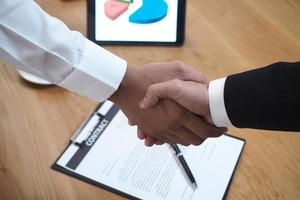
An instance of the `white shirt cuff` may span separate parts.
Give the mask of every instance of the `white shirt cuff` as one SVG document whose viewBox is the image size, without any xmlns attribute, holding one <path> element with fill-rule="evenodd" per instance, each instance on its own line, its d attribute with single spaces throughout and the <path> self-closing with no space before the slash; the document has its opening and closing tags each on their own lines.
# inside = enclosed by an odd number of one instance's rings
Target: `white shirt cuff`
<svg viewBox="0 0 300 200">
<path fill-rule="evenodd" d="M 232 125 L 226 111 L 224 100 L 224 89 L 226 78 L 221 78 L 223 79 L 218 79 L 210 82 L 209 85 L 209 92 L 208 90 L 209 96 L 209 104 L 210 110 L 214 124 L 218 127 L 227 127 Z"/>
<path fill-rule="evenodd" d="M 127 66 L 127 62 L 115 55 L 85 38 L 84 39 L 85 47 L 81 57 L 78 65 L 73 70 L 62 82 L 58 83 L 58 85 L 80 94 L 88 97 L 97 101 L 104 101 L 110 97 L 118 88 L 125 74 Z"/>
</svg>

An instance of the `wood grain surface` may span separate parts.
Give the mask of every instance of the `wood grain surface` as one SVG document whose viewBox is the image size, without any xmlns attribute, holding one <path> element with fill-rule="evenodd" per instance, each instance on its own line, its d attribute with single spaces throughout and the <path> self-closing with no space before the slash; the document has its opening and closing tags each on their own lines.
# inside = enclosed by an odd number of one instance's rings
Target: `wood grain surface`
<svg viewBox="0 0 300 200">
<path fill-rule="evenodd" d="M 122 197 L 49 169 L 52 164 L 69 142 L 69 138 L 89 112 L 94 108 L 97 103 L 58 87 L 40 87 L 29 84 L 22 80 L 13 67 L 1 62 L 0 67 L 0 200 L 14 200 L 57 199 L 122 200 Z M 300 0 L 225 0 L 219 1 L 187 0 L 186 37 L 183 47 L 155 47 L 115 46 L 106 48 L 127 60 L 131 64 L 137 65 L 149 62 L 162 62 L 176 60 L 181 60 L 207 75 L 210 80 L 223 77 L 233 73 L 260 67 L 278 61 L 295 61 L 300 60 Z M 230 128 L 230 133 L 246 139 L 247 143 L 239 164 L 228 195 L 228 200 L 247 199 L 281 199 L 296 200 L 300 199 L 300 133 L 280 132 Z M 82 0 L 71 1 L 47 0 L 36 1 L 49 13 L 65 22 L 70 28 L 86 34 L 86 2 Z"/>
</svg>

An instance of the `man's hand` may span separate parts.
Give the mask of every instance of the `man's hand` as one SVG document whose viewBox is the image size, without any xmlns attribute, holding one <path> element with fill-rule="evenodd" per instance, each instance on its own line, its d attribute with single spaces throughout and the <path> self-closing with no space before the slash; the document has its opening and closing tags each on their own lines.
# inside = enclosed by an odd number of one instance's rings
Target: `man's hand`
<svg viewBox="0 0 300 200">
<path fill-rule="evenodd" d="M 142 109 L 138 106 L 140 99 L 142 99 L 145 94 L 148 87 L 153 84 L 174 79 L 198 82 L 200 83 L 207 84 L 205 77 L 186 65 L 180 62 L 171 62 L 173 63 L 157 64 L 149 64 L 139 67 L 128 67 L 124 78 L 119 88 L 110 99 L 112 101 L 117 105 L 134 124 L 138 125 L 139 129 L 145 132 L 154 139 L 163 142 L 186 145 L 192 144 L 197 145 L 201 144 L 209 134 L 219 135 L 225 132 L 226 130 L 217 128 L 205 123 L 202 119 L 173 101 L 165 99 L 155 106 L 148 109 Z"/>
<path fill-rule="evenodd" d="M 196 114 L 201 116 L 208 124 L 214 125 L 211 115 L 209 107 L 208 90 L 208 85 L 200 83 L 189 81 L 184 81 L 176 79 L 164 82 L 151 85 L 148 89 L 144 98 L 139 104 L 142 109 L 146 109 L 151 107 L 157 104 L 160 99 L 172 99 L 190 111 Z"/>
<path fill-rule="evenodd" d="M 147 109 L 157 104 L 160 100 L 167 99 L 172 99 L 190 111 L 202 117 L 205 121 L 211 125 L 214 125 L 211 115 L 209 107 L 208 88 L 207 84 L 200 83 L 188 81 L 184 81 L 176 79 L 164 82 L 151 85 L 148 89 L 144 98 L 139 104 L 142 109 Z M 140 129 L 138 131 L 138 137 L 145 140 L 145 144 L 148 146 L 152 146 L 154 144 L 162 144 L 162 142 L 154 139 L 145 132 Z M 220 136 L 222 133 L 220 132 L 216 134 L 212 132 L 202 132 L 200 135 L 201 138 L 216 137 Z"/>
</svg>

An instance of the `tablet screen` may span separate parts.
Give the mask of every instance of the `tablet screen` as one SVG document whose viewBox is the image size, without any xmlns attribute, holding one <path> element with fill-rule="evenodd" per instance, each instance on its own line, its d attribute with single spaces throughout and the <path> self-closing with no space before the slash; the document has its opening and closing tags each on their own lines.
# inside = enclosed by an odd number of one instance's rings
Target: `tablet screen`
<svg viewBox="0 0 300 200">
<path fill-rule="evenodd" d="M 137 42 L 167 42 L 172 43 L 177 41 L 178 35 L 177 37 L 178 32 L 177 28 L 178 24 L 178 2 L 181 0 L 95 0 L 95 19 L 94 28 L 96 41 L 107 41 L 126 42 L 130 41 Z"/>
</svg>

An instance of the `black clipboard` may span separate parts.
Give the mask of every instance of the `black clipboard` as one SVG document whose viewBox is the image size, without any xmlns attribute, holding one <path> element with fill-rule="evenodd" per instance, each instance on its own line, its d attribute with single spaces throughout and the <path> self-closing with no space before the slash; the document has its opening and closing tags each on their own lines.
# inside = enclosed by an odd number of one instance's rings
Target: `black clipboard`
<svg viewBox="0 0 300 200">
<path fill-rule="evenodd" d="M 52 165 L 51 169 L 58 171 L 75 178 L 98 187 L 114 193 L 123 197 L 130 199 L 141 199 L 134 196 L 109 186 L 86 177 L 78 174 L 61 166 L 57 164 L 58 161 L 72 143 L 73 139 L 80 134 L 80 132 L 89 121 L 91 118 L 91 116 L 95 114 L 95 111 L 99 110 L 99 108 L 104 104 L 100 103 L 96 108 L 84 121 L 80 126 L 79 128 L 72 137 L 70 142 L 69 144 L 64 150 L 61 154 Z M 230 178 L 223 196 L 222 199 L 225 200 L 227 197 L 230 187 L 232 181 L 239 162 L 245 146 L 247 140 L 240 138 L 228 134 L 224 134 L 230 137 L 234 138 L 243 142 L 243 146 L 242 147 L 238 158 L 235 164 L 235 166 Z M 114 113 L 118 112 L 120 110 L 114 105 L 113 105 L 112 109 Z M 80 146 L 82 144 L 76 144 Z"/>
<path fill-rule="evenodd" d="M 88 0 L 87 3 L 87 35 L 88 39 L 99 45 L 141 45 L 162 46 L 178 46 L 182 45 L 184 41 L 185 31 L 185 16 L 186 4 L 186 0 L 178 0 L 177 20 L 176 35 L 176 40 L 171 42 L 172 41 L 145 41 L 147 40 L 142 41 L 122 40 L 123 41 L 117 40 L 119 41 L 113 40 L 97 40 L 96 37 L 96 25 L 97 27 L 96 20 L 96 1 L 98 0 Z"/>
</svg>

